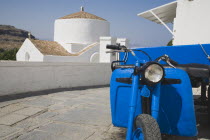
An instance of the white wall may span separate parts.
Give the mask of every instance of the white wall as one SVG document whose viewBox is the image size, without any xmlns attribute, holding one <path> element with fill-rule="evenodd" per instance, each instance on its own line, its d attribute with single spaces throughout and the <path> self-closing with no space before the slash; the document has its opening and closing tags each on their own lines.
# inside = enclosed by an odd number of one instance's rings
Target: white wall
<svg viewBox="0 0 210 140">
<path fill-rule="evenodd" d="M 120 43 L 118 44 L 123 45 L 127 47 L 128 49 L 129 47 L 129 40 L 126 38 L 117 38 L 116 43 Z"/>
<path fill-rule="evenodd" d="M 116 55 L 112 53 L 106 53 L 106 51 L 111 51 L 108 49 L 106 49 L 107 44 L 108 45 L 112 45 L 116 44 L 116 38 L 110 37 L 100 37 L 100 43 L 99 58 L 99 62 L 102 63 L 109 63 L 116 60 Z"/>
<path fill-rule="evenodd" d="M 59 42 L 60 45 L 70 53 L 72 52 L 72 44 L 71 43 Z"/>
<path fill-rule="evenodd" d="M 26 54 L 29 54 L 29 60 L 27 61 L 43 61 L 44 56 L 40 52 L 33 44 L 29 39 L 26 39 L 19 50 L 16 55 L 16 60 L 19 61 L 26 61 Z"/>
<path fill-rule="evenodd" d="M 91 55 L 90 60 L 90 62 L 95 63 L 99 63 L 99 52 L 95 52 L 95 53 Z"/>
<path fill-rule="evenodd" d="M 86 47 L 90 45 L 91 44 L 72 44 L 71 48 L 71 52 L 74 53 L 76 53 L 82 50 Z"/>
<path fill-rule="evenodd" d="M 125 38 L 121 38 L 107 37 L 100 37 L 100 46 L 99 61 L 102 63 L 109 63 L 113 61 L 119 60 L 119 53 L 106 53 L 106 52 L 111 50 L 105 48 L 107 47 L 105 46 L 110 45 L 116 45 L 118 43 L 121 45 L 123 45 L 127 47 L 128 49 L 129 47 L 129 40 Z"/>
<path fill-rule="evenodd" d="M 178 3 L 176 17 L 174 20 L 174 39 L 173 44 L 176 45 L 180 45 L 197 44 L 201 43 L 202 44 L 208 44 L 210 43 L 210 39 L 209 35 L 210 31 L 210 15 L 209 17 L 210 10 L 209 5 L 210 7 L 210 0 L 195 0 L 191 1 L 187 0 L 179 0 Z"/>
<path fill-rule="evenodd" d="M 116 43 L 118 43 L 118 44 L 126 46 L 128 48 L 130 48 L 129 44 L 129 40 L 126 38 L 117 38 Z M 119 60 L 120 60 L 120 54 L 118 53 L 116 53 L 116 59 Z"/>
<path fill-rule="evenodd" d="M 60 45 L 70 53 L 76 53 L 80 51 L 86 47 L 92 44 L 83 44 L 73 43 L 69 43 L 59 42 Z"/>
<path fill-rule="evenodd" d="M 5 95 L 35 91 L 62 88 L 67 88 L 76 87 L 87 86 L 108 85 L 110 80 L 111 71 L 110 68 L 110 64 L 86 63 L 57 63 L 23 62 L 0 62 L 0 95 Z"/>
<path fill-rule="evenodd" d="M 92 45 L 94 46 L 87 51 L 83 53 L 82 53 L 78 56 L 59 56 L 47 55 L 43 55 L 33 44 L 29 39 L 26 39 L 22 46 L 19 50 L 16 56 L 17 61 L 26 61 L 27 54 L 29 54 L 30 59 L 27 61 L 38 62 L 99 62 L 99 58 L 97 56 L 94 57 L 94 61 L 93 58 L 93 54 L 98 53 L 99 51 L 99 43 L 96 42 L 92 44 L 89 45 L 93 46 Z M 80 47 L 81 50 L 84 49 L 89 46 L 80 45 L 83 47 Z M 73 47 L 77 47 L 79 46 L 75 46 Z M 96 60 L 97 58 L 98 58 L 98 60 Z M 71 43 L 70 45 L 72 45 Z"/>
<path fill-rule="evenodd" d="M 99 37 L 102 36 L 109 36 L 110 34 L 110 25 L 108 21 L 99 20 L 91 19 L 58 19 L 55 21 L 54 30 L 54 41 L 65 43 L 73 43 L 90 44 L 95 42 L 99 42 Z"/>
</svg>

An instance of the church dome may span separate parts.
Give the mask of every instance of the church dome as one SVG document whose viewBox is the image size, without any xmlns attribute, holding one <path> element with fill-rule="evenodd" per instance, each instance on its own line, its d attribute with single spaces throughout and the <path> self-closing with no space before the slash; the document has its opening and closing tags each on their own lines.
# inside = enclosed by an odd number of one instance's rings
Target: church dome
<svg viewBox="0 0 210 140">
<path fill-rule="evenodd" d="M 68 15 L 65 16 L 58 19 L 70 19 L 77 18 L 90 19 L 94 19 L 106 21 L 106 20 L 102 18 L 92 14 L 82 11 Z"/>
<path fill-rule="evenodd" d="M 54 41 L 56 41 L 62 43 L 68 43 L 66 44 L 72 43 L 85 44 L 89 44 L 93 43 L 98 42 L 100 37 L 103 36 L 110 36 L 110 25 L 108 21 L 102 18 L 92 14 L 85 12 L 84 11 L 83 7 L 82 7 L 80 12 L 74 13 L 60 18 L 55 21 Z"/>
</svg>

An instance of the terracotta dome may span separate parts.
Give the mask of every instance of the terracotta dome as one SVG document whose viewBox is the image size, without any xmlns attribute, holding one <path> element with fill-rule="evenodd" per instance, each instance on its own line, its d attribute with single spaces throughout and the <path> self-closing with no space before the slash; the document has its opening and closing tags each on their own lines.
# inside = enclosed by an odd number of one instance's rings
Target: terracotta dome
<svg viewBox="0 0 210 140">
<path fill-rule="evenodd" d="M 59 42 L 62 44 L 63 43 L 72 44 L 70 43 L 79 44 L 91 44 L 97 42 L 99 42 L 99 38 L 102 36 L 110 36 L 110 25 L 108 21 L 102 18 L 92 14 L 85 12 L 84 11 L 84 7 L 81 7 L 81 11 L 79 12 L 68 15 L 67 15 L 56 20 L 55 23 L 54 41 Z"/>
<path fill-rule="evenodd" d="M 67 19 L 78 18 L 93 19 L 103 20 L 106 21 L 106 20 L 102 18 L 92 14 L 82 11 L 68 15 L 65 16 L 58 19 Z"/>
</svg>

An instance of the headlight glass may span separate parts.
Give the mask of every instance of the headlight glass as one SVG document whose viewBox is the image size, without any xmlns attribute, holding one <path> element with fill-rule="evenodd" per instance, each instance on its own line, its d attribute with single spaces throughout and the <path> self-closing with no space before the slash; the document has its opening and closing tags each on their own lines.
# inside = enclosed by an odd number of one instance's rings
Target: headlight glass
<svg viewBox="0 0 210 140">
<path fill-rule="evenodd" d="M 156 83 L 157 83 L 161 80 L 162 80 L 164 72 L 162 67 L 160 65 L 156 64 L 151 64 L 145 69 L 145 73 L 143 74 L 145 74 L 145 78 L 151 82 Z"/>
</svg>

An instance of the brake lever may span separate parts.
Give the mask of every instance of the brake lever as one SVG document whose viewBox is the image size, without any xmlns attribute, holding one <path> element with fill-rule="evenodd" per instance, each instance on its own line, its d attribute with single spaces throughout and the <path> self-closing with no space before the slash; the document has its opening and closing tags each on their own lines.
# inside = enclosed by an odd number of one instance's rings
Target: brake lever
<svg viewBox="0 0 210 140">
<path fill-rule="evenodd" d="M 157 62 L 160 62 L 161 60 L 165 61 L 168 65 L 174 68 L 176 68 L 172 63 L 171 65 L 170 58 L 169 56 L 165 54 L 166 55 L 164 55 L 159 58 L 158 58 Z"/>
<path fill-rule="evenodd" d="M 174 68 L 176 68 L 172 63 L 171 65 L 170 58 L 169 56 L 165 54 L 164 56 L 165 58 L 165 62 L 170 66 Z"/>
<path fill-rule="evenodd" d="M 171 64 L 169 60 L 166 60 L 166 63 L 170 66 L 174 68 L 177 68 L 172 64 Z"/>
<path fill-rule="evenodd" d="M 106 51 L 106 53 L 115 53 L 122 52 L 126 52 L 122 50 L 112 50 L 110 51 Z"/>
</svg>

